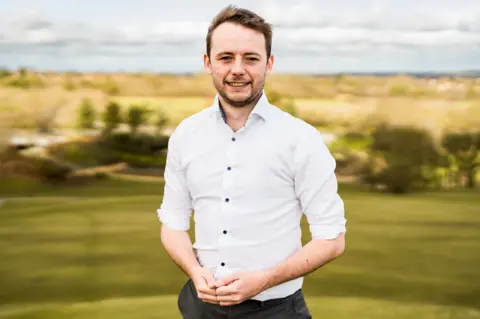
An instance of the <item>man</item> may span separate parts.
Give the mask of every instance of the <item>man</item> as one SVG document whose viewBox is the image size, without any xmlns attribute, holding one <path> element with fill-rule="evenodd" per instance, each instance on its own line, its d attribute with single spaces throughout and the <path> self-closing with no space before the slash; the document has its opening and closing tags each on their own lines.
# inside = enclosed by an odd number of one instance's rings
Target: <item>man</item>
<svg viewBox="0 0 480 319">
<path fill-rule="evenodd" d="M 340 256 L 344 250 L 345 219 L 343 202 L 337 193 L 334 160 L 316 129 L 269 103 L 264 91 L 265 77 L 272 69 L 274 59 L 271 53 L 272 27 L 252 11 L 229 6 L 220 12 L 213 20 L 207 34 L 207 49 L 203 62 L 218 93 L 212 106 L 184 120 L 170 136 L 165 176 L 164 200 L 157 212 L 162 223 L 161 242 L 172 259 L 190 278 L 179 294 L 178 305 L 183 318 L 311 318 L 301 289 L 304 276 Z M 309 223 L 312 240 L 302 248 L 300 222 L 303 211 Z M 188 233 L 193 210 L 195 223 L 195 244 L 191 243 Z"/>
</svg>

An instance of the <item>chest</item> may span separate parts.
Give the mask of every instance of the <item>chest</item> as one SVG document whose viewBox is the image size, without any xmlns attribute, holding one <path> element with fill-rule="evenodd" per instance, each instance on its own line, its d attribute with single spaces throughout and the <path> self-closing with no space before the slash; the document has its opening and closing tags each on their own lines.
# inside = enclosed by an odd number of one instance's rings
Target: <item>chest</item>
<svg viewBox="0 0 480 319">
<path fill-rule="evenodd" d="M 235 193 L 252 198 L 261 194 L 262 196 L 278 194 L 291 189 L 293 185 L 293 177 L 292 168 L 293 158 L 292 145 L 286 141 L 274 131 L 261 127 L 251 131 L 236 133 L 227 130 L 198 134 L 192 139 L 185 151 L 185 174 L 187 185 L 192 196 L 197 197 L 203 194 L 221 194 L 225 192 L 230 194 Z"/>
</svg>

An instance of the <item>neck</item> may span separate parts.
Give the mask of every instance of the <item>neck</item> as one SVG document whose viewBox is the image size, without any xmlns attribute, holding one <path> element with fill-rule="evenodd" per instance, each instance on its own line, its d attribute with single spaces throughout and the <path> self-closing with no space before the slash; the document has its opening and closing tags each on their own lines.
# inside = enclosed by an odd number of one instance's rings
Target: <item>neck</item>
<svg viewBox="0 0 480 319">
<path fill-rule="evenodd" d="M 241 122 L 245 123 L 253 109 L 258 102 L 261 96 L 260 94 L 252 103 L 240 107 L 236 107 L 231 105 L 222 98 L 224 97 L 219 96 L 219 102 L 226 116 L 227 122 L 231 121 L 236 122 Z"/>
</svg>

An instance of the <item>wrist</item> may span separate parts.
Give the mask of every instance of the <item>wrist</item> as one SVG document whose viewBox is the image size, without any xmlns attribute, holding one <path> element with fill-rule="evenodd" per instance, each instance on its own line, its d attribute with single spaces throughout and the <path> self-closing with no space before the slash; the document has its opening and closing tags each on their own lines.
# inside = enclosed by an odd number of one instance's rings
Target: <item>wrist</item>
<svg viewBox="0 0 480 319">
<path fill-rule="evenodd" d="M 194 264 L 187 268 L 186 273 L 189 278 L 192 279 L 200 272 L 202 268 L 201 265 L 197 264 Z"/>
<path fill-rule="evenodd" d="M 275 268 L 271 268 L 273 269 L 264 270 L 262 273 L 264 284 L 264 289 L 268 289 L 273 287 L 276 285 L 275 280 L 275 272 L 276 272 Z"/>
</svg>

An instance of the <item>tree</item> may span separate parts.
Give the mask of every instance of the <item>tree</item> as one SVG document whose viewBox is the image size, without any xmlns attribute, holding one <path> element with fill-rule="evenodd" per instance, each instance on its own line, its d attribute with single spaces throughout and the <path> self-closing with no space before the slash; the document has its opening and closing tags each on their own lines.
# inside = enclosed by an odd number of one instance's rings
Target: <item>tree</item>
<svg viewBox="0 0 480 319">
<path fill-rule="evenodd" d="M 162 110 L 158 110 L 154 125 L 155 125 L 156 130 L 157 134 L 161 134 L 161 133 L 164 128 L 168 123 L 169 120 L 166 114 Z"/>
<path fill-rule="evenodd" d="M 104 133 L 107 134 L 111 133 L 113 130 L 117 128 L 122 121 L 121 112 L 120 106 L 115 102 L 112 101 L 107 104 L 106 109 L 103 115 L 104 127 Z"/>
<path fill-rule="evenodd" d="M 6 68 L 0 68 L 0 79 L 3 78 L 11 76 L 12 72 Z"/>
<path fill-rule="evenodd" d="M 127 118 L 128 125 L 129 125 L 132 133 L 135 134 L 140 126 L 146 123 L 147 122 L 147 118 L 146 116 L 148 115 L 149 111 L 145 106 L 139 105 L 131 105 L 128 111 Z"/>
<path fill-rule="evenodd" d="M 21 77 L 23 78 L 27 76 L 28 74 L 28 69 L 24 67 L 20 67 L 18 71 L 20 76 Z"/>
<path fill-rule="evenodd" d="M 81 103 L 79 111 L 78 126 L 79 128 L 84 129 L 90 129 L 94 128 L 95 124 L 96 113 L 92 102 L 89 98 L 84 98 Z"/>
<path fill-rule="evenodd" d="M 431 136 L 427 131 L 408 127 L 390 127 L 383 125 L 375 130 L 372 135 L 372 139 L 369 151 L 371 157 L 379 157 L 384 165 L 382 169 L 372 168 L 366 170 L 367 173 L 363 177 L 364 182 L 369 181 L 375 181 L 385 185 L 390 192 L 395 193 L 405 193 L 410 191 L 414 188 L 419 188 L 424 186 L 432 175 L 431 172 L 434 171 L 441 161 L 441 156 Z M 371 159 L 369 163 L 374 163 L 379 161 Z M 375 176 L 369 176 L 374 172 Z"/>
<path fill-rule="evenodd" d="M 467 132 L 452 132 L 445 134 L 442 140 L 442 145 L 451 157 L 452 160 L 451 165 L 451 169 L 455 169 L 455 165 L 458 169 L 460 174 L 464 176 L 466 180 L 466 187 L 473 188 L 476 186 L 476 175 L 477 171 L 480 166 L 480 131 L 471 133 Z"/>
</svg>

